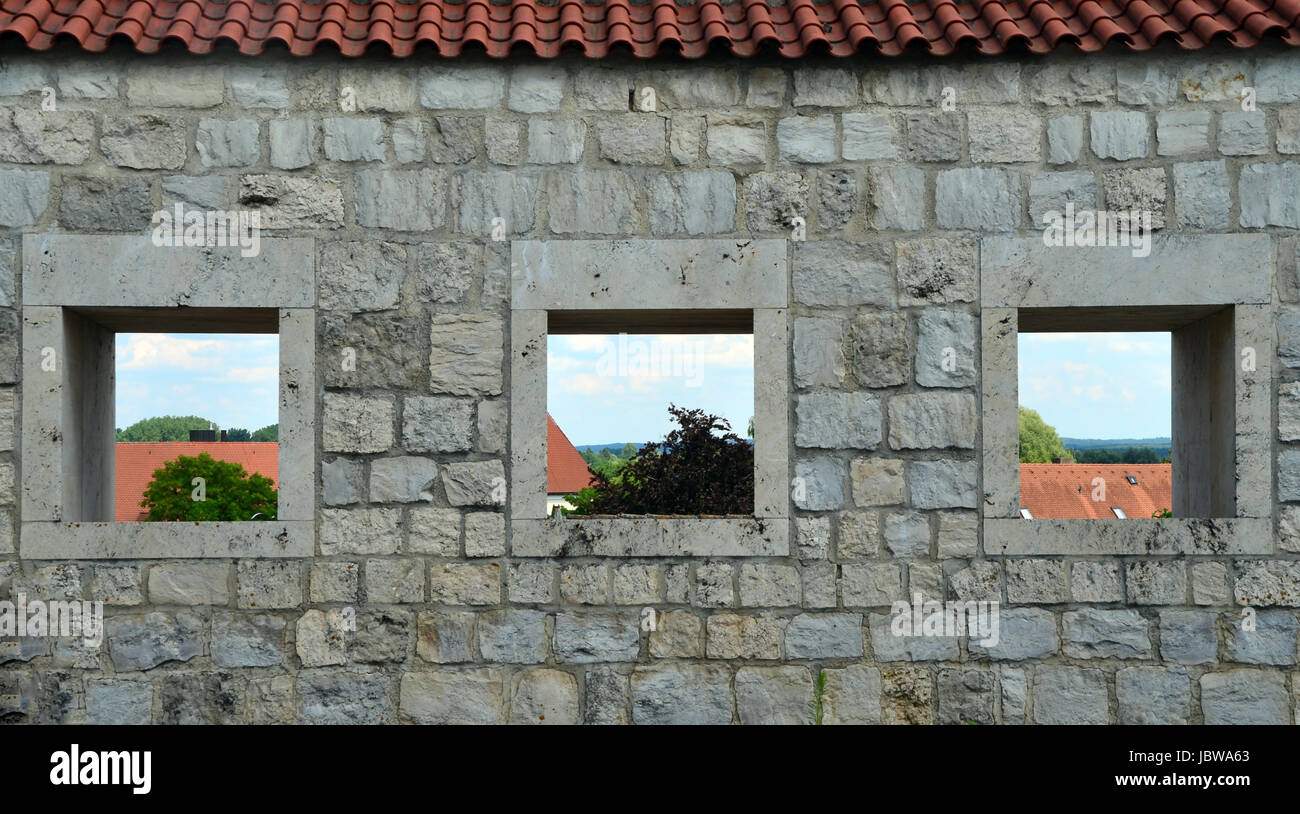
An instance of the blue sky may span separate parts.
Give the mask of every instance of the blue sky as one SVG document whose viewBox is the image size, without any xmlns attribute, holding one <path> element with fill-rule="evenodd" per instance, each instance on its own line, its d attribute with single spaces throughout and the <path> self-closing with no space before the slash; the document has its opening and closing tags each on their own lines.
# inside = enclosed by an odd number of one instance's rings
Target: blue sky
<svg viewBox="0 0 1300 814">
<path fill-rule="evenodd" d="M 1169 437 L 1171 424 L 1171 350 L 1169 333 L 1148 332 L 1140 333 L 1057 333 L 1019 334 L 1019 375 L 1020 405 L 1036 410 L 1063 437 L 1086 438 L 1126 438 Z"/>
<path fill-rule="evenodd" d="M 576 446 L 629 442 L 640 443 L 661 439 L 673 427 L 666 408 L 671 402 L 683 407 L 704 409 L 729 420 L 734 432 L 743 437 L 753 412 L 753 348 L 752 335 L 553 335 L 548 337 L 547 394 L 549 412 Z"/>
<path fill-rule="evenodd" d="M 116 337 L 116 427 L 123 429 L 144 418 L 163 415 L 197 415 L 215 422 L 222 429 L 237 427 L 252 431 L 278 422 L 278 336 L 263 334 L 163 334 L 119 333 Z"/>
</svg>

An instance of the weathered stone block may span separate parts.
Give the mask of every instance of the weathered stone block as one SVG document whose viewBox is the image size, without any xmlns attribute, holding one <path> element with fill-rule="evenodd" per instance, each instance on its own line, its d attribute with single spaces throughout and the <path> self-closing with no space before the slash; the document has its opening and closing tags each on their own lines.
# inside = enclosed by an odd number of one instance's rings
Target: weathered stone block
<svg viewBox="0 0 1300 814">
<path fill-rule="evenodd" d="M 973 240 L 940 238 L 896 242 L 896 262 L 899 306 L 905 306 L 952 302 L 973 302 L 976 297 L 976 245 Z"/>
<path fill-rule="evenodd" d="M 993 660 L 1006 661 L 1018 661 L 1048 657 L 1057 653 L 1060 647 L 1055 615 L 1045 609 L 1014 608 L 1000 611 L 999 628 L 999 642 L 985 645 L 973 638 L 967 643 L 971 654 L 982 654 Z"/>
<path fill-rule="evenodd" d="M 148 591 L 151 603 L 157 605 L 227 605 L 230 597 L 229 583 L 231 570 L 227 563 L 164 563 L 152 567 L 149 572 Z"/>
<path fill-rule="evenodd" d="M 433 565 L 430 570 L 430 596 L 433 603 L 456 605 L 490 605 L 499 603 L 501 598 L 500 567 L 497 563 L 470 564 L 466 563 L 442 563 Z"/>
<path fill-rule="evenodd" d="M 437 465 L 431 459 L 415 456 L 401 456 L 395 457 L 377 458 L 370 463 L 369 497 L 372 503 L 403 503 L 432 501 L 433 495 L 433 484 L 437 475 Z"/>
<path fill-rule="evenodd" d="M 1012 560 L 1005 563 L 1008 601 L 1014 604 L 1028 604 L 1032 603 L 1053 604 L 1064 602 L 1066 594 L 1064 566 L 1060 561 L 1032 559 L 1028 560 Z"/>
<path fill-rule="evenodd" d="M 808 706 L 812 690 L 811 679 L 807 668 L 790 666 L 777 667 L 742 667 L 737 672 L 735 680 L 736 703 L 739 722 L 743 724 L 764 724 L 793 725 L 806 723 L 809 715 Z"/>
<path fill-rule="evenodd" d="M 925 221 L 925 178 L 923 170 L 911 168 L 872 167 L 869 172 L 870 201 L 872 206 L 871 225 L 877 230 L 918 230 L 923 228 Z"/>
<path fill-rule="evenodd" d="M 300 673 L 298 680 L 299 722 L 304 724 L 333 725 L 347 724 L 351 725 L 378 724 L 392 721 L 394 714 L 391 701 L 391 679 L 382 673 L 359 673 L 311 670 Z"/>
<path fill-rule="evenodd" d="M 777 139 L 779 156 L 783 162 L 798 163 L 824 163 L 833 161 L 837 158 L 835 117 L 831 115 L 819 115 L 817 116 L 794 116 L 780 119 L 777 124 Z"/>
<path fill-rule="evenodd" d="M 510 714 L 510 723 L 519 723 L 555 725 L 571 725 L 579 723 L 579 710 L 577 681 L 571 673 L 552 669 L 533 669 L 523 673 L 519 678 L 514 691 Z"/>
<path fill-rule="evenodd" d="M 1116 671 L 1116 691 L 1120 723 L 1127 725 L 1176 725 L 1187 724 L 1189 717 L 1190 683 L 1186 670 L 1157 667 L 1132 667 Z"/>
<path fill-rule="evenodd" d="M 1151 658 L 1152 650 L 1147 620 L 1134 610 L 1113 610 L 1087 609 L 1065 613 L 1062 618 L 1062 626 L 1064 634 L 1064 655 L 1077 658 Z"/>
<path fill-rule="evenodd" d="M 785 646 L 787 658 L 794 659 L 859 658 L 863 653 L 862 630 L 862 615 L 850 613 L 820 613 L 816 614 L 802 614 L 791 619 L 785 631 Z"/>
<path fill-rule="evenodd" d="M 577 612 L 579 613 L 556 613 L 553 645 L 557 662 L 584 663 L 635 661 L 640 649 L 639 615 L 629 613 Z"/>
<path fill-rule="evenodd" d="M 966 387 L 976 385 L 975 350 L 977 331 L 975 315 L 964 312 L 927 309 L 919 316 L 917 326 L 916 382 L 927 387 Z"/>
<path fill-rule="evenodd" d="M 322 555 L 328 556 L 338 554 L 391 554 L 397 551 L 400 541 L 401 510 L 397 509 L 323 509 L 319 510 L 320 520 L 320 550 Z M 413 537 L 415 524 L 413 520 Z"/>
<path fill-rule="evenodd" d="M 889 399 L 889 441 L 891 449 L 918 449 L 973 448 L 977 423 L 974 395 L 966 393 L 937 393 L 897 394 Z"/>
<path fill-rule="evenodd" d="M 357 173 L 355 206 L 358 225 L 363 227 L 411 231 L 429 231 L 443 226 L 446 206 L 446 182 L 442 173 L 433 170 L 364 170 Z"/>
<path fill-rule="evenodd" d="M 841 462 L 830 458 L 819 458 L 808 460 L 802 460 L 795 463 L 795 487 L 793 491 L 793 499 L 797 507 L 810 511 L 824 511 L 838 509 L 843 503 L 844 468 Z"/>
<path fill-rule="evenodd" d="M 976 724 L 993 724 L 996 693 L 994 673 L 990 670 L 976 669 L 944 669 L 937 674 L 936 723 L 961 725 Z"/>
<path fill-rule="evenodd" d="M 490 109 L 498 107 L 503 100 L 505 87 L 504 69 L 494 66 L 466 66 L 440 65 L 435 67 L 421 69 L 418 78 L 420 104 L 425 108 L 438 109 Z"/>
<path fill-rule="evenodd" d="M 1034 719 L 1036 723 L 1049 725 L 1076 724 L 1103 725 L 1109 723 L 1108 698 L 1105 675 L 1103 671 L 1056 665 L 1044 665 L 1037 668 L 1034 675 Z"/>
<path fill-rule="evenodd" d="M 472 645 L 474 641 L 474 623 L 477 615 L 471 612 L 434 612 L 420 614 L 417 625 L 417 655 L 426 661 L 441 664 L 472 661 Z"/>
<path fill-rule="evenodd" d="M 256 119 L 243 119 L 231 121 L 211 119 L 203 119 L 199 122 L 196 145 L 196 150 L 204 167 L 251 167 L 260 162 L 259 125 Z"/>
<path fill-rule="evenodd" d="M 802 447 L 825 448 L 874 449 L 881 440 L 881 410 L 878 398 L 865 393 L 818 392 L 797 397 L 795 443 Z"/>
<path fill-rule="evenodd" d="M 540 611 L 512 609 L 490 612 L 479 616 L 477 620 L 477 634 L 479 651 L 485 661 L 521 664 L 541 663 L 546 659 L 548 652 L 547 615 Z"/>
<path fill-rule="evenodd" d="M 724 667 L 711 665 L 676 664 L 639 668 L 631 676 L 632 720 L 638 725 L 661 724 L 729 724 L 732 720 L 731 676 Z"/>
<path fill-rule="evenodd" d="M 236 594 L 238 607 L 265 609 L 295 608 L 302 604 L 301 566 L 298 560 L 263 560 L 251 561 L 245 560 L 238 562 L 236 570 Z"/>
<path fill-rule="evenodd" d="M 214 615 L 212 626 L 212 656 L 214 664 L 219 667 L 267 667 L 281 664 L 284 659 L 282 648 L 283 634 L 286 624 L 283 618 L 271 615 L 219 613 Z"/>
<path fill-rule="evenodd" d="M 870 388 L 885 387 L 904 383 L 910 378 L 912 362 L 912 344 L 908 331 L 907 318 L 905 314 L 893 312 L 869 312 L 855 316 L 851 324 L 851 335 L 852 369 L 859 385 Z"/>
<path fill-rule="evenodd" d="M 461 672 L 443 669 L 429 672 L 407 672 L 402 675 L 399 694 L 399 708 L 401 713 L 416 724 L 449 725 L 500 724 L 506 721 L 503 680 L 499 669 L 479 669 Z"/>
<path fill-rule="evenodd" d="M 970 157 L 973 163 L 1004 163 L 1037 162 L 1041 161 L 1042 121 L 1037 115 L 999 110 L 973 111 L 967 114 Z"/>
<path fill-rule="evenodd" d="M 105 636 L 114 668 L 119 672 L 147 670 L 170 661 L 186 662 L 202 654 L 202 619 L 189 613 L 175 613 L 152 612 L 147 614 L 112 616 L 105 619 Z"/>
<path fill-rule="evenodd" d="M 1225 626 L 1225 652 L 1228 660 L 1242 663 L 1285 666 L 1297 664 L 1297 632 L 1300 628 L 1295 612 L 1279 609 L 1259 611 L 1256 616 L 1254 630 L 1244 629 L 1241 617 L 1234 613 Z"/>
<path fill-rule="evenodd" d="M 338 393 L 326 393 L 323 400 L 322 441 L 323 449 L 330 451 L 360 453 L 384 452 L 393 446 L 395 413 L 393 401 L 388 397 Z"/>
<path fill-rule="evenodd" d="M 938 174 L 935 196 L 936 221 L 941 228 L 960 229 L 1009 230 L 1019 225 L 1022 206 L 1022 192 L 1018 175 L 1010 170 L 974 168 L 945 170 Z"/>
<path fill-rule="evenodd" d="M 892 119 L 888 114 L 876 113 L 846 113 L 841 116 L 842 136 L 843 140 L 842 153 L 845 161 L 854 161 L 893 158 L 896 154 L 894 139 L 894 128 Z"/>
<path fill-rule="evenodd" d="M 437 316 L 432 319 L 430 347 L 430 391 L 455 395 L 497 395 L 501 393 L 502 367 L 504 358 L 502 325 L 498 319 L 482 316 L 460 315 Z"/>
<path fill-rule="evenodd" d="M 1161 642 L 1160 651 L 1162 660 L 1185 664 L 1213 663 L 1217 658 L 1218 636 L 1215 625 L 1216 614 L 1209 611 L 1193 611 L 1167 610 L 1160 613 Z"/>
<path fill-rule="evenodd" d="M 801 583 L 798 571 L 792 566 L 772 564 L 741 565 L 739 576 L 739 606 L 744 607 L 775 607 L 799 605 L 801 596 Z"/>
<path fill-rule="evenodd" d="M 415 603 L 424 601 L 424 586 L 425 580 L 423 560 L 388 559 L 373 559 L 366 562 L 366 574 L 365 583 L 368 601 L 380 604 Z"/>
<path fill-rule="evenodd" d="M 1209 725 L 1251 725 L 1284 724 L 1288 722 L 1288 700 L 1281 675 L 1276 672 L 1251 669 L 1239 669 L 1222 672 L 1206 673 L 1201 678 L 1201 704 L 1205 723 Z"/>
<path fill-rule="evenodd" d="M 735 179 L 730 172 L 706 171 L 657 174 L 653 179 L 649 217 L 651 232 L 657 235 L 687 234 L 694 235 L 733 231 L 735 226 L 736 196 Z"/>
</svg>

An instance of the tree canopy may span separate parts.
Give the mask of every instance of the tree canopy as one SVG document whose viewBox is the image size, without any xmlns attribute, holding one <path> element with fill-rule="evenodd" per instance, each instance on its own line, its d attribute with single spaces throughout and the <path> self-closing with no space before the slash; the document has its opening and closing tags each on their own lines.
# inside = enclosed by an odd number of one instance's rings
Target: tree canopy
<svg viewBox="0 0 1300 814">
<path fill-rule="evenodd" d="M 1055 428 L 1047 424 L 1036 411 L 1020 406 L 1019 411 L 1019 459 L 1021 463 L 1052 463 L 1054 458 L 1063 457 L 1067 452 Z"/>
<path fill-rule="evenodd" d="M 116 440 L 120 442 L 149 442 L 188 441 L 190 429 L 207 429 L 216 425 L 208 419 L 197 416 L 177 416 L 165 415 L 143 419 L 122 430 L 118 430 Z"/>
<path fill-rule="evenodd" d="M 662 441 L 648 443 L 620 467 L 615 475 L 607 475 L 597 469 L 594 473 L 594 484 L 575 495 L 576 514 L 658 514 L 681 515 L 710 514 L 753 514 L 754 466 L 752 443 L 734 434 L 726 420 L 698 409 L 691 410 L 670 405 L 668 411 L 678 425 Z"/>
<path fill-rule="evenodd" d="M 154 472 L 153 478 L 145 491 L 141 505 L 148 510 L 147 521 L 218 521 L 275 520 L 277 508 L 277 493 L 270 479 L 257 473 L 249 474 L 240 464 L 217 460 L 204 451 L 195 457 L 179 456 Z"/>
<path fill-rule="evenodd" d="M 195 416 L 176 416 L 166 415 L 143 419 L 124 429 L 117 429 L 115 439 L 119 442 L 164 442 L 189 441 L 189 430 L 217 427 L 220 438 L 219 425 L 206 418 Z M 272 424 L 254 431 L 243 428 L 227 428 L 225 440 L 230 441 L 278 442 L 278 424 Z"/>
</svg>

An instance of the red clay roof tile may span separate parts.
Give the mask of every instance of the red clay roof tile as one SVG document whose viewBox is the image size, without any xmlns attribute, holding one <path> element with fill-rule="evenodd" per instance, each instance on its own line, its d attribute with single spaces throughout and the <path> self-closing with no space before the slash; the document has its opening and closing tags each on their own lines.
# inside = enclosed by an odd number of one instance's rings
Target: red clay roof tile
<svg viewBox="0 0 1300 814">
<path fill-rule="evenodd" d="M 115 465 L 115 520 L 119 522 L 131 522 L 143 520 L 147 514 L 140 503 L 155 471 L 166 463 L 182 455 L 193 457 L 205 451 L 218 460 L 239 463 L 249 473 L 258 473 L 274 481 L 278 481 L 278 442 L 122 442 L 116 444 Z"/>
<path fill-rule="evenodd" d="M 577 492 L 591 483 L 592 475 L 584 459 L 550 415 L 547 415 L 547 494 L 569 494 Z"/>
<path fill-rule="evenodd" d="M 195 54 L 207 54 L 224 41 L 245 54 L 259 54 L 268 47 L 286 47 L 294 55 L 308 55 L 327 42 L 347 56 L 358 56 L 374 45 L 403 58 L 422 46 L 446 57 L 457 57 L 468 45 L 501 59 L 518 49 L 553 58 L 567 48 L 598 59 L 623 49 L 641 58 L 678 50 L 684 57 L 702 57 L 716 46 L 744 58 L 767 48 L 789 58 L 820 50 L 839 57 L 867 51 L 893 57 L 914 48 L 942 56 L 967 46 L 986 56 L 1017 48 L 1043 54 L 1067 44 L 1088 53 L 1115 43 L 1136 51 L 1147 50 L 1166 38 L 1191 51 L 1219 38 L 1242 49 L 1269 37 L 1300 46 L 1300 0 L 1064 0 L 910 0 L 789 0 L 770 7 L 765 0 L 698 0 L 680 5 L 673 0 L 652 0 L 634 5 L 622 0 L 590 4 L 573 0 L 541 5 L 532 0 L 506 2 L 433 0 L 352 2 L 348 0 L 180 0 L 0 0 L 0 33 L 15 33 L 33 50 L 48 50 L 57 39 L 71 37 L 87 51 L 104 51 L 114 38 L 125 38 L 141 53 L 155 53 L 168 41 L 177 41 Z"/>
<path fill-rule="evenodd" d="M 1034 518 L 1068 518 L 1117 519 L 1111 507 L 1119 506 L 1130 519 L 1150 519 L 1156 510 L 1172 508 L 1171 464 L 1020 464 L 1021 507 L 1029 509 Z M 1104 479 L 1104 499 L 1093 500 L 1096 478 Z M 1127 476 L 1133 476 L 1137 484 L 1129 484 Z"/>
</svg>

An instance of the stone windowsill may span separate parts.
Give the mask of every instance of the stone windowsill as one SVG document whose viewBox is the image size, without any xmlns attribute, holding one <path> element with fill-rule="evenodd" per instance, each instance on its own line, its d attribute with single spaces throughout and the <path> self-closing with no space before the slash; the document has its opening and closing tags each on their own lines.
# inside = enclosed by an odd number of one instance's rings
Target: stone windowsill
<svg viewBox="0 0 1300 814">
<path fill-rule="evenodd" d="M 511 520 L 511 554 L 520 557 L 565 557 L 588 556 L 629 557 L 694 556 L 789 556 L 789 520 L 785 518 L 729 517 L 676 517 L 672 516 L 618 517 L 587 516 L 579 518 L 515 519 Z"/>
<path fill-rule="evenodd" d="M 309 557 L 315 554 L 314 521 L 197 522 L 107 522 L 71 523 L 25 520 L 21 525 L 20 557 L 33 560 L 92 559 L 175 559 L 253 557 Z"/>
<path fill-rule="evenodd" d="M 984 549 L 987 556 L 1056 555 L 1260 555 L 1274 553 L 1271 518 L 1080 519 L 1024 519 L 984 518 Z"/>
</svg>

